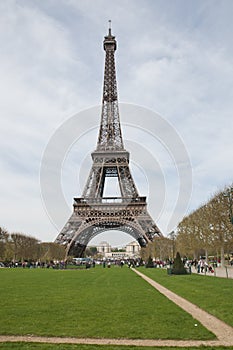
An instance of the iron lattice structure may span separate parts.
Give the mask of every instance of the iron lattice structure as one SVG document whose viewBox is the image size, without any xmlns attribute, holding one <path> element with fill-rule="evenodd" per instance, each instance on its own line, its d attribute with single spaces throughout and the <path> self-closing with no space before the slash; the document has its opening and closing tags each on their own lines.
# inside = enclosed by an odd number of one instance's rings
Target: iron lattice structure
<svg viewBox="0 0 233 350">
<path fill-rule="evenodd" d="M 103 45 L 106 52 L 103 91 L 101 122 L 96 150 L 92 154 L 93 164 L 81 198 L 74 198 L 73 213 L 64 227 L 57 237 L 55 242 L 66 246 L 67 255 L 73 255 L 77 257 L 81 257 L 89 241 L 101 232 L 111 230 L 119 230 L 129 234 L 143 247 L 157 236 L 161 236 L 161 232 L 147 211 L 147 206 L 146 197 L 140 197 L 132 177 L 129 166 L 129 153 L 124 148 L 119 115 L 115 62 L 115 52 L 117 47 L 115 38 L 111 33 L 111 28 L 109 28 L 109 33 L 104 39 Z M 104 191 L 105 181 L 107 177 L 117 177 L 121 196 L 119 197 L 103 197 Z"/>
</svg>

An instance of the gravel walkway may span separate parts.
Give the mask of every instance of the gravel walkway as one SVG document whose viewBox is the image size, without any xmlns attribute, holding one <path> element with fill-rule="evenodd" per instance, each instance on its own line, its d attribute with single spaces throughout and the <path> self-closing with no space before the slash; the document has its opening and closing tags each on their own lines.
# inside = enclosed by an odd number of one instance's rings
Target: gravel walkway
<svg viewBox="0 0 233 350">
<path fill-rule="evenodd" d="M 154 281 L 137 270 L 135 269 L 131 269 L 160 292 L 190 314 L 204 326 L 214 334 L 215 334 L 217 339 L 209 341 L 205 340 L 195 341 L 197 340 L 168 340 L 134 339 L 105 339 L 83 338 L 72 338 L 50 337 L 24 336 L 0 336 L 0 342 L 30 342 L 64 344 L 82 344 L 105 345 L 151 346 L 158 346 L 163 347 L 167 346 L 188 347 L 197 347 L 202 345 L 207 346 L 233 346 L 233 328 L 222 321 L 204 311 L 195 305 L 189 302 L 185 299 L 177 295 Z"/>
</svg>

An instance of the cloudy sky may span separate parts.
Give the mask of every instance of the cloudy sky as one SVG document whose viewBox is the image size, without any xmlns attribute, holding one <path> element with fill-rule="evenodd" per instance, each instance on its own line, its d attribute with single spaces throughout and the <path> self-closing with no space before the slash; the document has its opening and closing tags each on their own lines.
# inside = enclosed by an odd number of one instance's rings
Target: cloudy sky
<svg viewBox="0 0 233 350">
<path fill-rule="evenodd" d="M 53 241 L 72 211 L 72 198 L 80 196 L 91 165 L 91 152 L 95 149 L 97 139 L 103 78 L 104 56 L 102 41 L 108 30 L 108 20 L 112 19 L 112 32 L 116 36 L 118 47 L 116 54 L 117 76 L 123 134 L 126 148 L 130 151 L 132 173 L 140 194 L 148 197 L 149 212 L 165 235 L 170 232 L 184 215 L 209 199 L 211 195 L 232 183 L 233 117 L 233 47 L 232 40 L 233 24 L 232 19 L 233 1 L 193 0 L 123 0 L 117 1 L 45 0 L 0 1 L 0 90 L 1 130 L 0 147 L 1 151 L 0 164 L 0 225 L 10 232 L 20 232 L 34 236 L 43 241 Z M 41 180 L 41 169 L 46 162 L 46 150 L 52 151 L 51 164 L 55 167 L 57 155 L 65 154 L 56 172 L 60 178 L 53 179 L 53 172 L 46 170 Z M 133 239 L 119 234 L 108 234 L 105 238 L 115 246 Z M 183 160 L 185 168 L 191 167 L 192 172 L 187 174 L 179 167 Z M 95 240 L 99 241 L 103 239 L 100 234 Z M 140 120 L 144 120 L 146 125 L 140 125 Z M 60 190 L 55 186 L 60 180 Z M 175 152 L 182 147 L 179 155 Z M 150 117 L 145 116 L 147 110 Z"/>
</svg>

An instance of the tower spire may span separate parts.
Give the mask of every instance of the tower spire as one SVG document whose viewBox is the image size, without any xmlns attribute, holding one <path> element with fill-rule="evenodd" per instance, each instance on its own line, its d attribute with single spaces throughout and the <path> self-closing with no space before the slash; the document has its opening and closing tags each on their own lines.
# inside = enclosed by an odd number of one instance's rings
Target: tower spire
<svg viewBox="0 0 233 350">
<path fill-rule="evenodd" d="M 114 55 L 117 48 L 117 44 L 115 38 L 112 34 L 111 29 L 111 21 L 109 21 L 109 30 L 108 35 L 104 37 L 103 46 L 106 53 L 105 58 L 105 63 L 104 78 L 103 89 L 102 106 L 101 121 L 98 140 L 97 147 L 97 151 L 108 150 L 124 150 L 123 142 L 120 124 L 118 101 L 117 90 L 116 74 L 115 63 L 115 57 Z"/>
</svg>

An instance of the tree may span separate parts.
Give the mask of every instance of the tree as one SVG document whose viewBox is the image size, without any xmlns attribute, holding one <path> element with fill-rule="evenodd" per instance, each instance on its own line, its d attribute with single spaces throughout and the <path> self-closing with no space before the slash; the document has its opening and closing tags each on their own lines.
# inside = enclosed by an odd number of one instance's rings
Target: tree
<svg viewBox="0 0 233 350">
<path fill-rule="evenodd" d="M 40 252 L 39 256 L 41 261 L 48 261 L 46 262 L 57 260 L 57 261 L 61 261 L 64 260 L 66 251 L 64 246 L 61 245 L 56 243 L 50 242 L 43 242 L 39 244 Z"/>
<path fill-rule="evenodd" d="M 12 260 L 17 261 L 32 260 L 36 260 L 39 258 L 39 254 L 38 247 L 39 240 L 33 237 L 25 235 L 21 233 L 13 233 L 10 235 L 10 239 L 13 249 L 13 255 Z"/>
<path fill-rule="evenodd" d="M 85 249 L 84 256 L 87 257 L 97 257 L 98 255 L 97 247 L 93 246 L 89 246 Z"/>
<path fill-rule="evenodd" d="M 173 231 L 168 234 L 168 238 L 170 241 L 171 254 L 171 258 L 174 259 L 175 255 L 176 243 L 176 235 L 175 231 Z"/>
<path fill-rule="evenodd" d="M 149 257 L 155 258 L 156 256 L 156 251 L 157 239 L 159 238 L 155 238 L 153 242 L 148 242 L 148 243 L 146 247 L 141 248 L 140 252 L 140 256 L 143 261 L 148 261 Z"/>
<path fill-rule="evenodd" d="M 8 234 L 7 230 L 1 227 L 0 228 L 0 260 L 5 260 L 6 246 L 9 238 L 9 234 Z"/>
<path fill-rule="evenodd" d="M 171 239 L 167 237 L 159 237 L 155 239 L 154 244 L 155 250 L 154 248 L 155 253 L 155 257 L 156 257 L 161 261 L 165 261 L 173 258 L 174 252 L 173 254 L 174 246 L 174 241 Z"/>
</svg>

